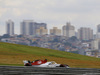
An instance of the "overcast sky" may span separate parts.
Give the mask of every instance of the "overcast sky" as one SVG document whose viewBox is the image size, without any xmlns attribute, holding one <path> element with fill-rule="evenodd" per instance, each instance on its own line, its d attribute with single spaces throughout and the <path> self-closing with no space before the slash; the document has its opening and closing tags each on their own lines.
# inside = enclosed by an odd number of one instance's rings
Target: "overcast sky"
<svg viewBox="0 0 100 75">
<path fill-rule="evenodd" d="M 96 33 L 96 27 L 99 23 L 100 25 L 100 0 L 0 0 L 0 35 L 4 34 L 6 30 L 5 27 L 5 23 L 8 19 L 12 19 L 10 20 L 14 21 L 15 25 L 15 33 L 18 34 L 19 34 L 20 30 L 20 22 L 24 20 L 34 20 L 36 22 L 42 22 L 47 23 L 48 27 L 48 29 L 49 29 L 55 26 L 61 29 L 63 28 L 61 27 L 67 23 L 65 22 L 71 22 L 71 24 L 75 26 L 76 30 L 77 29 L 81 27 L 88 27 L 92 28 Z"/>
</svg>

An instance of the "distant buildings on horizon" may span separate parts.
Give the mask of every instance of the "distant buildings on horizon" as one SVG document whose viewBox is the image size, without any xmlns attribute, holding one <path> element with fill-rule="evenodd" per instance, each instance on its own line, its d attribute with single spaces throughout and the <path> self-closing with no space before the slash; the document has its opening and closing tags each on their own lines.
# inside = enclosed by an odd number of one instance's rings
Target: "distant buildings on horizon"
<svg viewBox="0 0 100 75">
<path fill-rule="evenodd" d="M 6 23 L 6 34 L 9 34 L 10 36 L 14 35 L 14 22 L 10 20 L 9 19 Z"/>
<path fill-rule="evenodd" d="M 75 36 L 75 27 L 70 24 L 70 22 L 66 22 L 68 23 L 62 27 L 63 36 L 67 36 L 68 38 L 74 36 Z"/>
<path fill-rule="evenodd" d="M 47 24 L 46 23 L 38 23 L 33 21 L 33 20 L 24 20 L 23 22 L 22 21 L 20 26 L 20 33 L 21 33 L 21 35 L 37 35 L 37 31 L 39 35 L 39 29 L 41 29 L 41 27 L 44 27 L 44 29 L 47 29 Z M 46 32 L 44 32 L 45 34 Z M 41 32 L 41 33 L 43 33 Z M 43 29 L 43 28 L 42 28 Z"/>
<path fill-rule="evenodd" d="M 81 27 L 82 28 L 78 29 L 78 39 L 83 40 L 89 40 L 93 39 L 93 30 L 91 28 Z"/>
<path fill-rule="evenodd" d="M 50 29 L 50 35 L 56 35 L 61 36 L 61 29 L 56 28 L 58 27 L 53 27 L 53 29 Z"/>
<path fill-rule="evenodd" d="M 65 24 L 62 28 L 62 30 L 57 28 L 58 27 L 52 27 L 54 28 L 49 30 L 51 36 L 52 35 L 65 36 L 69 38 L 69 37 L 76 36 L 78 39 L 83 40 L 90 40 L 94 38 L 93 31 L 93 29 L 87 27 L 83 27 L 79 28 L 77 32 L 76 33 L 75 28 L 73 25 L 72 26 L 70 22 L 67 22 L 66 25 Z M 35 22 L 32 20 L 23 20 L 20 24 L 20 34 L 23 35 L 34 35 L 32 36 L 39 35 L 44 35 L 48 34 L 47 24 L 45 23 L 39 23 Z M 12 20 L 8 20 L 6 23 L 6 34 L 10 34 L 8 35 L 12 36 L 14 35 L 14 22 Z M 100 38 L 100 24 L 98 25 L 97 26 L 97 32 L 95 36 L 95 38 Z"/>
</svg>

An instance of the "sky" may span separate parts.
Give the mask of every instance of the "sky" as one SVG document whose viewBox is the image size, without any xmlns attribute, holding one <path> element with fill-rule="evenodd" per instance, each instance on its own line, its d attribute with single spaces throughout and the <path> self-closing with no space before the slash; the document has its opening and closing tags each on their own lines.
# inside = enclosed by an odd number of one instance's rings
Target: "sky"
<svg viewBox="0 0 100 75">
<path fill-rule="evenodd" d="M 0 35 L 2 35 L 6 33 L 6 21 L 10 19 L 14 22 L 15 26 L 15 33 L 18 34 L 20 33 L 20 22 L 22 22 L 24 20 L 32 20 L 39 23 L 46 23 L 49 30 L 50 29 L 54 27 L 59 27 L 57 28 L 62 29 L 63 24 L 64 25 L 66 25 L 67 22 L 70 22 L 74 27 L 75 25 L 76 30 L 80 28 L 81 27 L 89 27 L 93 29 L 95 34 L 97 27 L 97 25 L 100 24 L 100 0 L 0 0 Z"/>
</svg>

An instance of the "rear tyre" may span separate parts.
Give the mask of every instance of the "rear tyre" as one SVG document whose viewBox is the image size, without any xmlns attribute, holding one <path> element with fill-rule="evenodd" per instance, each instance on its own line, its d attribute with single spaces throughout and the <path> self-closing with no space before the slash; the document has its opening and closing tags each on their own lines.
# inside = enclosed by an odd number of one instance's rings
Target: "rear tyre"
<svg viewBox="0 0 100 75">
<path fill-rule="evenodd" d="M 25 66 L 32 66 L 30 64 L 26 64 Z"/>
</svg>

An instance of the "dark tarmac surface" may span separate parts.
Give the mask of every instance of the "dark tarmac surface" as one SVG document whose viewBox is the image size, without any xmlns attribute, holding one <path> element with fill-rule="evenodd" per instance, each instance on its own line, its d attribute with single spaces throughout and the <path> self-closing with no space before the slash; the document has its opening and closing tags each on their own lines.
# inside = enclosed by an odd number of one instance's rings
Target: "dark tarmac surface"
<svg viewBox="0 0 100 75">
<path fill-rule="evenodd" d="M 84 68 L 57 68 L 59 67 L 55 68 L 48 68 L 34 67 L 30 66 L 32 67 L 20 66 L 0 66 L 0 75 L 100 75 L 100 69 L 96 69 Z"/>
</svg>

